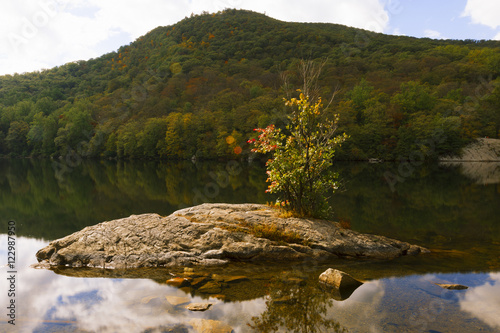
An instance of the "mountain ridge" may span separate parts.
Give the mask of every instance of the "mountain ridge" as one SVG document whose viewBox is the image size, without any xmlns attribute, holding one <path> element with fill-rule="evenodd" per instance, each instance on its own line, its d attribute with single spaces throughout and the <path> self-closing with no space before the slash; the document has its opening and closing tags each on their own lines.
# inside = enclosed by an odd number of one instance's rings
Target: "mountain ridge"
<svg viewBox="0 0 500 333">
<path fill-rule="evenodd" d="M 338 151 L 338 159 L 366 159 L 372 157 L 387 159 L 409 158 L 411 153 L 418 152 L 427 159 L 455 152 L 473 138 L 483 136 L 498 137 L 500 120 L 498 116 L 500 63 L 500 42 L 417 39 L 413 37 L 392 36 L 326 23 L 293 23 L 276 20 L 255 12 L 236 10 L 226 10 L 215 14 L 206 13 L 186 18 L 173 25 L 156 28 L 135 41 L 99 58 L 75 62 L 43 71 L 0 77 L 0 154 L 12 156 L 68 156 L 75 153 L 80 157 L 185 159 L 194 156 L 201 158 L 232 158 L 248 153 L 247 139 L 253 135 L 253 128 L 266 126 L 272 123 L 283 126 L 288 111 L 283 106 L 284 89 L 279 73 L 286 72 L 294 89 L 301 86 L 297 65 L 303 59 L 328 59 L 319 81 L 322 96 L 329 96 L 337 85 L 341 87 L 333 112 L 341 115 L 340 131 L 345 131 L 353 138 Z"/>
</svg>

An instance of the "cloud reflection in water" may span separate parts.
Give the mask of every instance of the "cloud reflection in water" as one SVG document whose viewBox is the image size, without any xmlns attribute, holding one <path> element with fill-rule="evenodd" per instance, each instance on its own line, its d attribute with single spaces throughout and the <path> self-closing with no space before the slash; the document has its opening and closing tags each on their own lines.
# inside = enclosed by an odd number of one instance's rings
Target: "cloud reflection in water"
<svg viewBox="0 0 500 333">
<path fill-rule="evenodd" d="M 79 330 L 98 332 L 142 332 L 149 328 L 185 323 L 194 318 L 220 320 L 231 326 L 235 332 L 251 332 L 248 323 L 268 310 L 267 297 L 262 297 L 247 301 L 223 302 L 215 298 L 203 299 L 198 296 L 192 297 L 177 289 L 146 279 L 77 278 L 59 275 L 47 270 L 30 268 L 29 265 L 35 263 L 35 252 L 46 245 L 46 241 L 22 237 L 17 238 L 18 271 L 17 275 L 16 318 L 20 332 L 46 331 L 47 326 L 68 325 Z M 415 332 L 428 330 L 451 331 L 464 329 L 490 331 L 500 331 L 500 273 L 480 274 L 430 274 L 373 280 L 361 285 L 346 301 L 332 301 L 325 311 L 325 318 L 333 320 L 349 331 L 368 331 L 372 332 L 403 331 Z M 189 297 L 191 302 L 210 302 L 215 304 L 207 312 L 193 312 L 170 305 L 166 299 L 168 295 Z M 469 285 L 470 289 L 463 291 L 446 291 L 432 283 L 445 281 Z M 0 235 L 0 258 L 6 258 L 6 236 Z M 303 299 L 312 302 L 309 297 L 325 297 L 309 283 L 307 288 L 314 288 L 313 293 Z M 4 316 L 0 321 L 0 332 L 11 332 Z M 0 306 L 8 303 L 7 294 L 3 290 L 0 294 Z M 6 290 L 6 279 L 2 278 L 1 287 Z"/>
<path fill-rule="evenodd" d="M 462 310 L 467 312 L 480 319 L 492 327 L 500 330 L 500 273 L 491 273 L 488 280 L 484 284 L 468 289 L 460 300 L 460 306 Z"/>
<path fill-rule="evenodd" d="M 245 326 L 252 316 L 257 315 L 265 309 L 264 299 L 242 302 L 225 303 L 214 298 L 206 299 L 191 297 L 178 289 L 146 279 L 73 278 L 59 275 L 47 270 L 28 267 L 36 261 L 34 254 L 41 248 L 47 245 L 46 241 L 22 237 L 17 238 L 18 267 L 17 273 L 16 318 L 17 326 L 24 332 L 36 331 L 44 324 L 74 325 L 81 330 L 97 332 L 141 332 L 148 328 L 189 322 L 191 318 L 201 318 L 223 320 L 238 331 Z M 166 300 L 166 295 L 188 296 L 192 302 L 210 302 L 214 304 L 209 312 L 192 312 L 182 309 L 174 309 Z M 0 247 L 0 256 L 6 259 L 6 236 L 1 234 Z M 8 304 L 7 294 L 2 292 L 0 298 L 0 304 Z M 12 328 L 0 320 L 0 332 Z M 3 291 L 7 287 L 2 279 Z"/>
</svg>

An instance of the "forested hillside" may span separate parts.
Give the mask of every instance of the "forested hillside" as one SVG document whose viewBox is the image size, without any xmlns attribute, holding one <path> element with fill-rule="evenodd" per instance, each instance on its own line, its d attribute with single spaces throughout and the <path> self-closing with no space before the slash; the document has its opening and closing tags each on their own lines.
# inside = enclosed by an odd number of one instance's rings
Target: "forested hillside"
<svg viewBox="0 0 500 333">
<path fill-rule="evenodd" d="M 327 60 L 319 80 L 322 96 L 326 99 L 339 89 L 329 111 L 340 115 L 340 131 L 351 135 L 337 154 L 338 159 L 365 159 L 432 158 L 455 151 L 473 138 L 486 136 L 498 138 L 500 130 L 500 41 L 446 41 L 384 35 L 332 24 L 286 23 L 249 11 L 227 10 L 219 13 L 193 16 L 171 26 L 157 28 L 134 42 L 100 58 L 76 62 L 38 72 L 0 76 L 0 154 L 12 156 L 59 156 L 178 159 L 189 158 L 231 158 L 249 153 L 248 138 L 256 136 L 252 129 L 272 124 L 283 127 L 287 120 L 283 97 L 302 85 L 297 66 L 301 59 Z M 286 86 L 283 82 L 283 73 L 290 79 Z"/>
</svg>

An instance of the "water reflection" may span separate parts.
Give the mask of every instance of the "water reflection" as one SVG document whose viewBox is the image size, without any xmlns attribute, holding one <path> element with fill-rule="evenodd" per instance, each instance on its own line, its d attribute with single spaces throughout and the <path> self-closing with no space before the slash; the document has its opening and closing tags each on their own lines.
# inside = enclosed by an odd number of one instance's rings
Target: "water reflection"
<svg viewBox="0 0 500 333">
<path fill-rule="evenodd" d="M 156 212 L 161 215 L 168 215 L 178 209 L 204 202 L 217 202 L 240 203 L 248 202 L 265 203 L 266 176 L 262 165 L 255 163 L 250 165 L 246 162 L 236 161 L 196 164 L 190 162 L 166 163 L 143 161 L 118 162 L 112 161 L 88 161 L 70 169 L 61 176 L 53 167 L 51 160 L 10 160 L 0 159 L 0 216 L 18 221 L 20 235 L 49 239 L 59 238 L 93 224 L 108 220 L 125 217 L 135 214 Z"/>
<path fill-rule="evenodd" d="M 457 260 L 439 263 L 451 268 L 464 267 L 464 269 L 486 271 L 500 269 L 498 254 L 500 239 L 500 225 L 497 220 L 500 215 L 500 186 L 493 184 L 479 185 L 462 175 L 458 169 L 433 165 L 423 166 L 415 170 L 413 174 L 397 184 L 393 193 L 382 175 L 388 171 L 398 174 L 398 164 L 385 163 L 377 165 L 358 164 L 345 166 L 349 170 L 341 173 L 346 183 L 346 191 L 334 194 L 335 212 L 336 218 L 350 221 L 353 229 L 362 232 L 378 234 L 422 245 L 434 250 L 447 250 L 452 255 L 457 256 Z"/>
<path fill-rule="evenodd" d="M 345 182 L 346 191 L 337 193 L 332 200 L 337 217 L 351 221 L 353 229 L 392 237 L 433 248 L 431 255 L 400 258 L 394 261 L 358 262 L 337 260 L 328 264 L 366 282 L 346 300 L 339 302 L 319 288 L 316 277 L 328 267 L 309 265 L 289 267 L 249 267 L 243 272 L 231 271 L 229 267 L 213 269 L 210 274 L 244 274 L 251 278 L 238 288 L 236 284 L 224 286 L 219 295 L 196 290 L 182 291 L 164 284 L 172 270 L 143 271 L 132 273 L 83 271 L 65 269 L 55 272 L 28 268 L 34 263 L 36 251 L 55 239 L 102 221 L 136 214 L 155 212 L 164 216 L 184 205 L 190 205 L 202 200 L 229 202 L 265 202 L 265 173 L 260 165 L 243 165 L 238 174 L 228 171 L 228 163 L 213 164 L 129 162 L 85 162 L 58 178 L 49 161 L 23 160 L 0 160 L 0 214 L 5 220 L 16 220 L 19 234 L 36 238 L 18 237 L 18 260 L 20 266 L 18 277 L 18 319 L 23 332 L 71 331 L 116 332 L 142 332 L 155 327 L 183 324 L 187 327 L 193 318 L 222 321 L 240 332 L 252 332 L 259 329 L 285 332 L 292 327 L 298 332 L 336 330 L 384 332 L 469 331 L 500 332 L 497 315 L 500 311 L 499 257 L 500 235 L 500 187 L 495 184 L 478 185 L 457 169 L 434 166 L 422 167 L 391 191 L 383 175 L 391 165 L 345 164 L 336 166 Z M 189 302 L 214 302 L 210 310 L 200 313 L 173 306 L 166 300 L 166 296 L 188 297 Z M 432 283 L 461 283 L 469 286 L 469 290 L 454 292 L 444 290 Z M 0 258 L 6 258 L 6 235 L 0 235 Z M 0 317 L 0 332 L 12 332 L 4 317 Z M 7 294 L 0 290 L 0 304 L 7 304 Z M 2 290 L 6 290 L 6 278 L 0 278 Z M 397 164 L 391 170 L 397 172 Z"/>
<path fill-rule="evenodd" d="M 354 294 L 347 300 L 343 302 L 335 302 L 329 310 L 328 315 L 350 331 L 371 332 L 498 332 L 498 327 L 487 321 L 477 312 L 472 314 L 463 309 L 460 299 L 466 295 L 467 291 L 455 291 L 445 290 L 435 285 L 435 282 L 452 281 L 472 285 L 485 282 L 486 277 L 480 274 L 426 274 L 397 278 L 386 278 L 366 283 L 356 290 Z M 489 304 L 480 299 L 476 299 L 476 305 L 481 304 L 481 308 L 488 313 L 498 313 L 497 305 Z M 496 295 L 500 290 L 500 285 L 493 289 Z"/>
<path fill-rule="evenodd" d="M 491 184 L 496 184 L 500 183 L 500 162 L 441 162 L 440 165 L 451 167 L 458 168 L 462 174 L 466 176 L 478 184 L 484 185 Z"/>
<path fill-rule="evenodd" d="M 252 295 L 251 285 L 242 284 L 239 292 L 230 291 L 225 298 L 223 289 L 219 295 L 197 293 L 168 286 L 162 280 L 154 281 L 150 279 L 78 278 L 55 274 L 51 271 L 30 268 L 36 251 L 48 243 L 41 240 L 19 237 L 18 244 L 17 326 L 18 332 L 143 332 L 160 327 L 164 330 L 176 328 L 180 331 L 198 332 L 194 327 L 193 319 L 211 320 L 229 325 L 236 332 L 402 332 L 474 332 L 500 332 L 500 322 L 497 315 L 500 311 L 500 273 L 450 273 L 428 274 L 381 278 L 367 281 L 346 300 L 338 301 L 327 291 L 322 289 L 316 279 L 324 267 L 309 269 L 305 266 L 272 268 L 247 274 L 248 279 L 264 287 Z M 357 265 L 357 272 L 348 264 L 345 269 L 357 276 L 374 275 L 374 266 Z M 191 312 L 183 306 L 189 303 L 213 303 L 212 307 L 206 312 Z M 438 287 L 433 283 L 458 283 L 470 286 L 468 290 L 450 291 Z M 4 317 L 0 319 L 0 332 L 15 332 Z M 5 258 L 6 236 L 0 234 L 0 257 Z M 0 304 L 8 304 L 7 294 L 2 292 L 0 298 Z M 213 269 L 210 273 L 226 274 L 225 268 Z M 171 296 L 176 296 L 181 302 L 173 302 Z"/>
<path fill-rule="evenodd" d="M 149 328 L 160 327 L 172 327 L 179 323 L 189 326 L 189 322 L 194 318 L 213 319 L 223 320 L 237 332 L 247 330 L 246 325 L 250 318 L 262 312 L 266 306 L 263 299 L 239 302 L 225 302 L 213 297 L 203 299 L 198 296 L 192 296 L 178 289 L 147 279 L 124 279 L 72 278 L 55 274 L 50 271 L 30 268 L 29 264 L 33 264 L 35 252 L 48 243 L 40 240 L 18 237 L 18 271 L 16 327 L 9 326 L 4 317 L 0 319 L 0 332 L 15 332 L 14 327 L 21 332 L 42 332 L 53 331 L 55 326 L 58 332 L 67 330 L 72 331 L 109 332 L 142 332 Z M 214 304 L 208 312 L 191 312 L 180 306 L 174 306 L 168 302 L 166 296 L 188 297 L 188 303 L 209 302 Z M 6 239 L 5 235 L 0 235 L 0 257 L 5 258 Z M 8 304 L 7 293 L 1 292 L 0 304 Z"/>
<path fill-rule="evenodd" d="M 500 273 L 490 273 L 484 284 L 468 289 L 460 299 L 460 308 L 475 317 L 479 318 L 490 326 L 499 330 L 500 332 Z"/>
<path fill-rule="evenodd" d="M 248 325 L 257 332 L 307 332 L 311 333 L 322 332 L 346 332 L 346 330 L 335 320 L 327 316 L 328 309 L 332 307 L 334 300 L 329 292 L 320 290 L 315 283 L 291 276 L 285 273 L 276 277 L 271 281 L 266 299 L 266 310 L 258 316 L 252 318 L 252 323 Z"/>
</svg>

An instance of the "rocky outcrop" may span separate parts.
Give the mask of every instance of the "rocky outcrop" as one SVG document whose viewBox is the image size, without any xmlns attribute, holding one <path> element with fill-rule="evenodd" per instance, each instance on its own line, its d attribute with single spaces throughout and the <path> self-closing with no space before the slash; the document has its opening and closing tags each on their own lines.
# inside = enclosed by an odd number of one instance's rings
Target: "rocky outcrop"
<svg viewBox="0 0 500 333">
<path fill-rule="evenodd" d="M 459 168 L 460 172 L 478 184 L 484 185 L 500 183 L 500 139 L 480 138 L 463 148 L 459 156 L 449 156 L 440 158 L 441 165 L 449 167 L 455 167 Z"/>
<path fill-rule="evenodd" d="M 480 138 L 463 148 L 458 156 L 448 156 L 440 158 L 441 161 L 446 162 L 500 162 L 500 139 Z"/>
<path fill-rule="evenodd" d="M 202 265 L 206 266 L 226 264 L 231 261 L 279 261 L 302 260 L 307 258 L 324 259 L 331 257 L 346 257 L 386 259 L 427 252 L 424 248 L 381 236 L 362 234 L 346 229 L 342 229 L 338 223 L 324 220 L 292 218 L 281 218 L 278 211 L 267 206 L 255 204 L 205 204 L 180 210 L 166 217 L 153 214 L 133 215 L 127 218 L 110 221 L 87 227 L 66 237 L 53 241 L 46 247 L 38 251 L 36 255 L 38 260 L 52 266 L 125 268 Z"/>
</svg>

